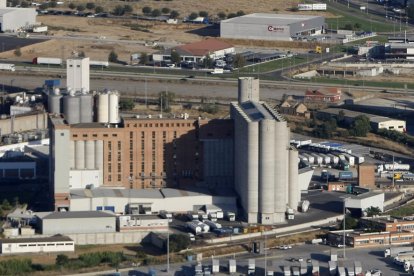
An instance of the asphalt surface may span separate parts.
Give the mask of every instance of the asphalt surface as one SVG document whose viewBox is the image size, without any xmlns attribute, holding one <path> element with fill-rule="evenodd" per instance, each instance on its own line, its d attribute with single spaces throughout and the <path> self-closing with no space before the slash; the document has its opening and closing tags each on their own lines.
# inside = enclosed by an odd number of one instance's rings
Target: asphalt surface
<svg viewBox="0 0 414 276">
<path fill-rule="evenodd" d="M 5 35 L 0 35 L 0 52 L 2 52 L 16 49 L 18 47 L 22 47 L 42 42 L 43 42 L 49 39 L 46 38 L 35 38 L 31 39 L 19 38 L 13 36 Z"/>
</svg>

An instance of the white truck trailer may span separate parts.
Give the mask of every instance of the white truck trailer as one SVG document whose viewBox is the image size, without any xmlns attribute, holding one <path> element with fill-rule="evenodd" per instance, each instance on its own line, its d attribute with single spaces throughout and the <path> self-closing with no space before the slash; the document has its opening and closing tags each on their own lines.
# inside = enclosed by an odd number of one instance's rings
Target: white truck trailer
<svg viewBox="0 0 414 276">
<path fill-rule="evenodd" d="M 384 250 L 384 257 L 396 257 L 399 253 L 404 252 L 414 251 L 414 247 L 391 247 L 393 248 L 388 248 Z"/>
<path fill-rule="evenodd" d="M 331 157 L 331 163 L 335 165 L 338 164 L 339 160 L 339 157 L 333 154 L 326 154 Z"/>
<path fill-rule="evenodd" d="M 236 260 L 234 259 L 230 259 L 229 261 L 229 265 L 228 267 L 229 273 L 236 273 L 237 271 L 237 267 Z"/>
<path fill-rule="evenodd" d="M 0 70 L 9 71 L 10 71 L 14 72 L 15 70 L 15 65 L 13 64 L 0 63 Z"/>
<path fill-rule="evenodd" d="M 248 275 L 254 275 L 255 273 L 256 268 L 255 267 L 255 259 L 249 259 L 248 262 Z"/>
</svg>

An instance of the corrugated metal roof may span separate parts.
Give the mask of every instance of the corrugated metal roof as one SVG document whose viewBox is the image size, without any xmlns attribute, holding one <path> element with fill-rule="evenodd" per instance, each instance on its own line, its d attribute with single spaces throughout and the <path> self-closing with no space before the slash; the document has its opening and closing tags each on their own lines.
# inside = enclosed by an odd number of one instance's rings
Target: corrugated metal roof
<svg viewBox="0 0 414 276">
<path fill-rule="evenodd" d="M 320 18 L 320 16 L 296 15 L 298 14 L 281 14 L 259 13 L 255 13 L 220 21 L 223 23 L 231 23 L 250 24 L 254 24 L 277 25 L 287 25 L 312 19 L 316 18 Z"/>
<path fill-rule="evenodd" d="M 66 236 L 58 235 L 50 237 L 26 238 L 6 239 L 0 239 L 0 244 L 7 243 L 25 243 L 44 242 L 68 242 L 73 241 L 72 239 Z"/>
<path fill-rule="evenodd" d="M 115 214 L 109 213 L 110 212 L 98 211 L 70 211 L 68 212 L 53 212 L 43 217 L 42 219 L 61 219 L 82 218 L 88 218 L 111 217 L 115 217 Z"/>
</svg>

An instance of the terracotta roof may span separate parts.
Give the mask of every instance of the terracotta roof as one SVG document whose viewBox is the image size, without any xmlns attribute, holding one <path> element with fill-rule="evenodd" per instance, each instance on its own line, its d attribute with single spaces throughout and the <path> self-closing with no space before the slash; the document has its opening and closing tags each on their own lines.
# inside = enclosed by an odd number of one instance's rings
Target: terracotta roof
<svg viewBox="0 0 414 276">
<path fill-rule="evenodd" d="M 210 52 L 218 51 L 221 50 L 231 48 L 234 46 L 226 42 L 216 39 L 207 39 L 201 41 L 176 47 L 174 48 L 191 54 L 195 56 L 204 56 Z"/>
<path fill-rule="evenodd" d="M 341 90 L 338 88 L 319 88 L 321 89 L 313 90 L 308 90 L 306 91 L 306 95 L 339 95 L 341 94 Z"/>
</svg>

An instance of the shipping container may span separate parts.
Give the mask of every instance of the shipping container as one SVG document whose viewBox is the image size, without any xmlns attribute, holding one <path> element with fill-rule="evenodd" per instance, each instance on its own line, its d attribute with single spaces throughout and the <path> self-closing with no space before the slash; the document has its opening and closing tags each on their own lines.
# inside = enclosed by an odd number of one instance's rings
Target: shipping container
<svg viewBox="0 0 414 276">
<path fill-rule="evenodd" d="M 290 266 L 283 266 L 283 275 L 286 276 L 290 276 L 292 275 L 291 272 Z"/>
<path fill-rule="evenodd" d="M 311 155 L 314 157 L 314 162 L 315 160 L 314 164 L 321 165 L 323 163 L 323 159 L 320 155 L 312 153 Z"/>
<path fill-rule="evenodd" d="M 311 155 L 306 153 L 303 153 L 303 156 L 307 158 L 309 163 L 312 164 L 316 163 L 315 162 L 315 158 Z"/>
<path fill-rule="evenodd" d="M 254 275 L 255 271 L 255 259 L 249 259 L 248 262 L 248 275 Z"/>
<path fill-rule="evenodd" d="M 97 67 L 109 67 L 109 62 L 107 61 L 98 61 L 90 60 L 89 63 L 90 66 L 92 67 L 96 66 Z"/>
<path fill-rule="evenodd" d="M 47 32 L 48 30 L 48 26 L 35 26 L 34 28 L 33 26 L 32 32 L 35 33 Z"/>
<path fill-rule="evenodd" d="M 344 172 L 339 172 L 339 180 L 348 180 L 353 179 L 353 172 L 351 171 L 346 171 Z"/>
<path fill-rule="evenodd" d="M 414 251 L 414 247 L 391 247 L 393 248 L 388 248 L 384 250 L 384 257 L 394 257 L 398 255 L 399 253 L 403 252 Z"/>
<path fill-rule="evenodd" d="M 219 273 L 220 271 L 220 263 L 219 259 L 213 259 L 212 262 L 212 273 Z"/>
<path fill-rule="evenodd" d="M 62 63 L 62 59 L 58 58 L 41 57 L 37 57 L 33 59 L 33 64 L 37 64 L 54 65 L 61 65 Z"/>
<path fill-rule="evenodd" d="M 350 166 L 354 166 L 355 164 L 355 157 L 349 154 L 346 153 L 342 154 L 346 157 L 345 158 L 348 162 Z"/>
<path fill-rule="evenodd" d="M 339 157 L 333 154 L 329 154 L 327 155 L 331 157 L 331 163 L 335 165 L 338 164 L 339 160 Z"/>
<path fill-rule="evenodd" d="M 331 261 L 327 262 L 329 263 L 329 271 L 331 276 L 336 275 L 337 271 L 337 262 L 335 261 Z"/>
<path fill-rule="evenodd" d="M 44 84 L 48 87 L 57 87 L 61 85 L 61 83 L 60 79 L 53 79 L 49 80 L 45 80 Z"/>
</svg>

